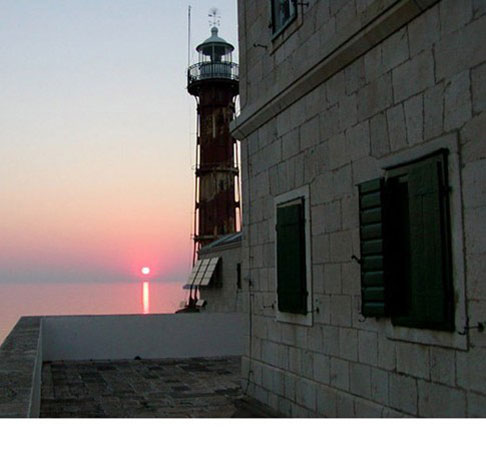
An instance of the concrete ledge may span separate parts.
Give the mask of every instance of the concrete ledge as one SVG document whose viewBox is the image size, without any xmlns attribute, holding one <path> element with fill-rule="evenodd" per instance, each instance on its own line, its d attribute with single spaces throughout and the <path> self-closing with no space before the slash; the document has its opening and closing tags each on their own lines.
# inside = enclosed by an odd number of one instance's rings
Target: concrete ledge
<svg viewBox="0 0 486 475">
<path fill-rule="evenodd" d="M 0 417 L 38 417 L 40 406 L 40 387 L 42 364 L 42 319 L 38 317 L 22 317 L 0 347 Z"/>
</svg>

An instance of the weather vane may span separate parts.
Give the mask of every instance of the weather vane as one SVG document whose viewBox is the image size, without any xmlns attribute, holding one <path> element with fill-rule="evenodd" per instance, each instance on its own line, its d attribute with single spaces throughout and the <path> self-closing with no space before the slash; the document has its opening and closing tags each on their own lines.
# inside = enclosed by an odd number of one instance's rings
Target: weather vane
<svg viewBox="0 0 486 475">
<path fill-rule="evenodd" d="M 220 26 L 221 18 L 220 12 L 218 8 L 214 7 L 212 8 L 211 8 L 208 15 L 209 19 L 209 23 L 211 27 L 218 27 Z"/>
</svg>

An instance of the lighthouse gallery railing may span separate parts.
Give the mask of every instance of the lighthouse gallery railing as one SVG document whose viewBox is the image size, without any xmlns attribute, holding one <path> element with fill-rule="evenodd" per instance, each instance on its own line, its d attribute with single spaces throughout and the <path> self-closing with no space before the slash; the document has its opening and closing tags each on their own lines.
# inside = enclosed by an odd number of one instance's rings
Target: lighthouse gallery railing
<svg viewBox="0 0 486 475">
<path fill-rule="evenodd" d="M 202 63 L 197 63 L 189 67 L 188 72 L 188 83 L 189 85 L 197 81 L 208 79 L 220 79 L 239 80 L 239 69 L 238 64 L 230 62 L 200 62 Z"/>
</svg>

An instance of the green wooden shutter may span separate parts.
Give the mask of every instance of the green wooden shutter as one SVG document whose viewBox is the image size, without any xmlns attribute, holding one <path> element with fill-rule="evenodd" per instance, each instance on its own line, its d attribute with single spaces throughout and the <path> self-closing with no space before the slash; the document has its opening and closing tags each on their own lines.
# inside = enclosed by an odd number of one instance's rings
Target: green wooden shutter
<svg viewBox="0 0 486 475">
<path fill-rule="evenodd" d="M 307 310 L 306 258 L 305 251 L 305 231 L 304 202 L 277 208 L 277 283 L 278 305 L 278 311 L 299 314 L 306 314 Z"/>
<path fill-rule="evenodd" d="M 450 265 L 450 249 L 448 237 L 448 217 L 447 189 L 445 181 L 445 162 L 441 156 L 431 158 L 416 165 L 410 169 L 408 177 L 409 200 L 410 239 L 411 263 L 410 267 L 411 275 L 411 306 L 408 324 L 419 327 L 451 329 L 452 321 L 451 303 L 449 293 L 451 280 Z"/>
<path fill-rule="evenodd" d="M 362 299 L 361 312 L 366 317 L 381 317 L 386 315 L 385 286 L 383 220 L 383 194 L 384 180 L 380 178 L 360 184 L 359 189 L 360 231 L 361 263 L 361 291 Z"/>
</svg>

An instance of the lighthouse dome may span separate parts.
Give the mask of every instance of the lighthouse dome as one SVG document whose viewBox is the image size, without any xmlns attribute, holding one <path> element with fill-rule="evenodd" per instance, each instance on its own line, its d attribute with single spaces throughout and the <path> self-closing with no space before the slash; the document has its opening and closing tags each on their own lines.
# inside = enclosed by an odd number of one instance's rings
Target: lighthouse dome
<svg viewBox="0 0 486 475">
<path fill-rule="evenodd" d="M 203 56 L 207 57 L 211 61 L 222 61 L 228 60 L 228 58 L 234 50 L 234 46 L 229 43 L 218 35 L 219 31 L 215 25 L 211 30 L 211 36 L 198 46 L 197 46 L 196 50 Z"/>
</svg>

